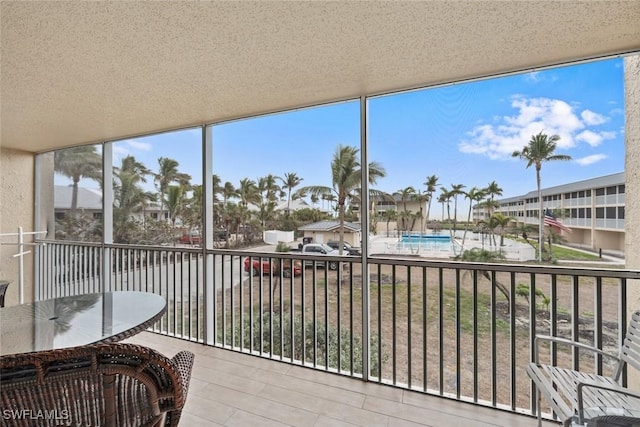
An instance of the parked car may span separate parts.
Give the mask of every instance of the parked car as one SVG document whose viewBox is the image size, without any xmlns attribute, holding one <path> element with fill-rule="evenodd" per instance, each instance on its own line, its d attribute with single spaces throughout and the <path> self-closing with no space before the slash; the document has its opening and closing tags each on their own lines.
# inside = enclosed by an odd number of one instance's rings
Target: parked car
<svg viewBox="0 0 640 427">
<path fill-rule="evenodd" d="M 201 235 L 198 233 L 184 233 L 178 240 L 179 243 L 184 244 L 192 244 L 197 245 L 201 244 L 202 240 Z"/>
<path fill-rule="evenodd" d="M 351 246 L 349 243 L 345 242 L 343 244 L 343 254 L 353 255 L 360 256 L 361 254 L 360 248 Z M 339 241 L 330 241 L 326 244 L 335 250 L 339 250 L 339 245 L 340 247 Z"/>
<path fill-rule="evenodd" d="M 308 244 L 299 245 L 298 249 L 292 249 L 291 252 L 298 252 L 306 256 L 311 256 L 309 255 L 318 256 L 328 255 L 331 256 L 340 256 L 339 251 L 336 250 L 325 244 L 321 243 L 308 243 Z M 325 267 L 331 270 L 337 270 L 338 268 L 339 262 L 335 261 L 329 261 L 325 263 L 311 260 L 305 260 L 304 264 L 306 268 L 306 266 L 317 265 L 315 266 Z"/>
<path fill-rule="evenodd" d="M 284 277 L 291 277 L 291 259 L 273 259 L 254 257 L 256 258 L 248 257 L 244 258 L 244 271 L 247 272 L 251 271 L 253 275 L 268 274 L 272 273 L 276 274 L 280 274 L 280 264 L 282 263 L 284 266 L 282 273 Z M 299 260 L 295 260 L 293 264 L 293 272 L 294 276 L 299 276 L 302 272 L 301 263 Z"/>
</svg>

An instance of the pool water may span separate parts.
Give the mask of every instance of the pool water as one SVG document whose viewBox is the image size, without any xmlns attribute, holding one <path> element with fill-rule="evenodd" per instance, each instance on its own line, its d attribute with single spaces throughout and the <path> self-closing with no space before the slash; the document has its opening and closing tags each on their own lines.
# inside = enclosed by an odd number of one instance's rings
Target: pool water
<svg viewBox="0 0 640 427">
<path fill-rule="evenodd" d="M 419 248 L 427 250 L 449 250 L 451 247 L 451 238 L 449 235 L 441 234 L 434 234 L 432 235 L 408 235 L 402 236 L 399 243 L 404 246 L 415 249 Z"/>
</svg>

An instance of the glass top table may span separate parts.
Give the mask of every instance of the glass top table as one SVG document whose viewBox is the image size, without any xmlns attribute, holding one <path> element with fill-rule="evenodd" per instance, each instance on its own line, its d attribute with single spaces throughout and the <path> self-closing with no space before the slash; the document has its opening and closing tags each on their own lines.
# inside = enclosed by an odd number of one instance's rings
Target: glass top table
<svg viewBox="0 0 640 427">
<path fill-rule="evenodd" d="M 163 316 L 166 310 L 166 301 L 161 295 L 143 292 L 118 291 L 62 297 L 13 306 L 0 308 L 0 357 L 5 355 L 72 347 L 101 342 L 110 342 L 119 341 L 147 329 Z"/>
</svg>

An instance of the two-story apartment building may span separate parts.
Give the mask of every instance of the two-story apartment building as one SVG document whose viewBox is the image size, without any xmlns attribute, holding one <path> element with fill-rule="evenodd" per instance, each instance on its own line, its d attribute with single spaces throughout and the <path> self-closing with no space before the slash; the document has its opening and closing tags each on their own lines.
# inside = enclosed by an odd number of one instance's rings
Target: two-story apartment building
<svg viewBox="0 0 640 427">
<path fill-rule="evenodd" d="M 571 228 L 572 233 L 562 233 L 567 242 L 587 246 L 593 249 L 608 249 L 624 251 L 625 243 L 625 173 L 613 174 L 542 189 L 543 207 L 553 212 L 567 226 Z M 523 195 L 498 200 L 501 205 L 494 210 L 510 217 L 520 224 L 538 224 L 539 201 L 537 191 L 534 190 Z M 474 206 L 473 213 L 474 220 L 478 221 L 486 218 L 488 214 L 487 208 L 480 206 Z"/>
</svg>

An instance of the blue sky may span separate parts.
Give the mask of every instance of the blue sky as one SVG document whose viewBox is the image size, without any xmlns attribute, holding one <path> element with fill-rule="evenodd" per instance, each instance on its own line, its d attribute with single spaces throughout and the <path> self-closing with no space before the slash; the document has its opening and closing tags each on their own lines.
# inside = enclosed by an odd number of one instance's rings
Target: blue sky
<svg viewBox="0 0 640 427">
<path fill-rule="evenodd" d="M 571 155 L 573 161 L 546 163 L 542 170 L 542 186 L 546 187 L 623 171 L 624 167 L 624 95 L 622 58 L 603 61 L 374 98 L 369 100 L 369 157 L 385 166 L 387 176 L 376 183 L 374 187 L 391 193 L 408 186 L 423 190 L 426 177 L 434 174 L 439 177 L 439 185 L 450 188 L 452 184 L 463 184 L 466 188 L 483 187 L 494 180 L 503 188 L 504 197 L 516 196 L 535 189 L 535 170 L 526 168 L 524 161 L 511 158 L 511 153 L 522 148 L 533 135 L 541 132 L 560 135 L 557 153 Z M 337 144 L 360 145 L 359 102 L 352 101 L 221 124 L 214 127 L 214 173 L 236 185 L 241 178 L 256 179 L 270 173 L 279 176 L 291 171 L 303 178 L 302 185 L 331 185 L 329 163 Z M 118 142 L 115 146 L 116 166 L 124 155 L 131 154 L 153 170 L 157 170 L 157 158 L 163 156 L 178 159 L 181 171 L 191 174 L 195 183 L 201 183 L 200 130 L 194 129 Z M 435 216 L 439 215 L 439 205 L 432 206 Z"/>
</svg>

